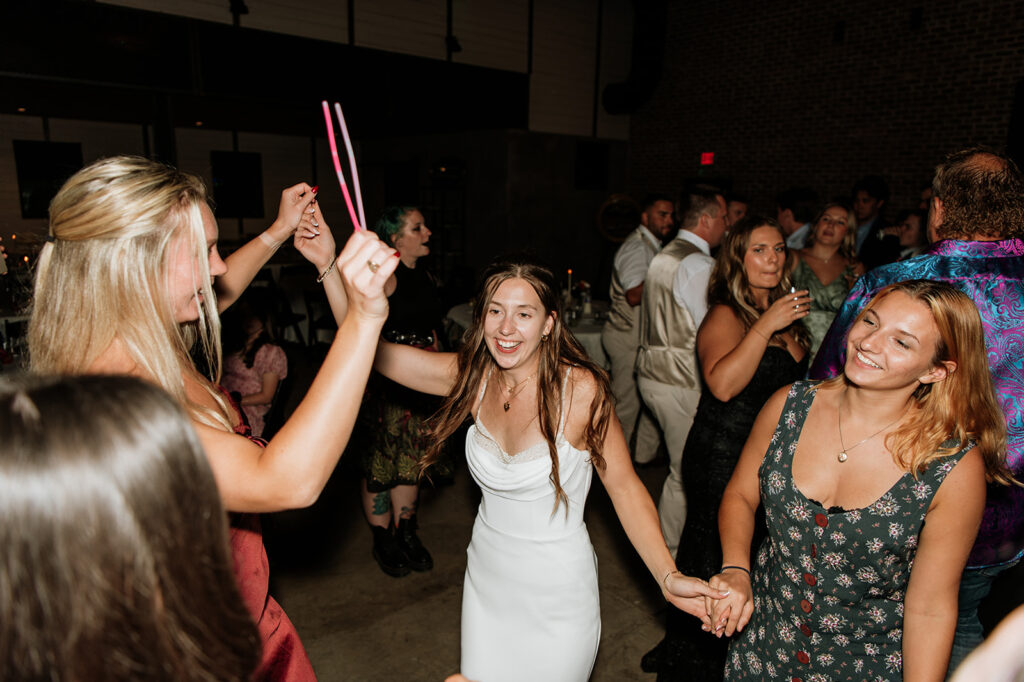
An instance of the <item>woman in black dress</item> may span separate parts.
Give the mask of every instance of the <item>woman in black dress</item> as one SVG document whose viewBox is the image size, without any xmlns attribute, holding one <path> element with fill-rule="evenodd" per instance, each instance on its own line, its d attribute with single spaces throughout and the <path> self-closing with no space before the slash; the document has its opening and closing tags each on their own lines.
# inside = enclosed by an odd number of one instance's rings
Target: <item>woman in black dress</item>
<svg viewBox="0 0 1024 682">
<path fill-rule="evenodd" d="M 374 534 L 373 555 L 383 572 L 395 577 L 407 575 L 411 570 L 426 571 L 433 567 L 432 557 L 417 536 L 417 516 L 419 463 L 427 449 L 425 420 L 437 407 L 436 398 L 412 391 L 375 373 L 368 384 L 366 400 L 360 414 L 363 478 L 362 495 L 364 512 Z M 392 206 L 384 209 L 374 228 L 381 240 L 398 250 L 400 262 L 388 287 L 389 315 L 382 332 L 384 340 L 435 351 L 439 350 L 437 332 L 441 318 L 439 292 L 435 280 L 424 267 L 417 267 L 418 260 L 429 253 L 430 232 L 421 212 L 413 207 Z M 430 469 L 432 473 L 443 478 L 451 473 L 451 458 L 443 458 Z"/>
<path fill-rule="evenodd" d="M 682 476 L 689 509 L 676 560 L 677 568 L 685 574 L 709 578 L 721 569 L 721 553 L 718 529 L 718 510 L 722 496 L 758 412 L 776 389 L 805 376 L 809 335 L 800 320 L 808 313 L 810 298 L 805 291 L 791 292 L 790 276 L 796 259 L 787 249 L 781 229 L 773 219 L 750 215 L 734 226 L 722 244 L 708 287 L 709 311 L 697 334 L 697 350 L 705 386 L 682 457 Z M 658 682 L 673 680 L 722 680 L 727 644 L 706 634 L 697 620 L 668 613 L 666 638 L 657 649 Z M 764 536 L 755 534 L 755 543 Z"/>
</svg>

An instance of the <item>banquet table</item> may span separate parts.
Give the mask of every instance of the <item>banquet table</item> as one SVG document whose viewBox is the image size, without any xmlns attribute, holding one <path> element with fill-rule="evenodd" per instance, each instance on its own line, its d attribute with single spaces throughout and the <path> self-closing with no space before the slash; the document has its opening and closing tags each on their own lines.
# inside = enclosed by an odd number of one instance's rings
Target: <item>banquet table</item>
<svg viewBox="0 0 1024 682">
<path fill-rule="evenodd" d="M 604 318 L 608 303 L 597 301 L 592 304 L 593 314 L 582 316 L 568 325 L 568 329 L 583 347 L 592 361 L 604 369 L 608 369 L 609 363 L 601 342 L 601 333 L 604 323 Z M 457 340 L 472 323 L 472 306 L 468 303 L 454 305 L 448 312 L 445 321 L 450 340 Z"/>
</svg>

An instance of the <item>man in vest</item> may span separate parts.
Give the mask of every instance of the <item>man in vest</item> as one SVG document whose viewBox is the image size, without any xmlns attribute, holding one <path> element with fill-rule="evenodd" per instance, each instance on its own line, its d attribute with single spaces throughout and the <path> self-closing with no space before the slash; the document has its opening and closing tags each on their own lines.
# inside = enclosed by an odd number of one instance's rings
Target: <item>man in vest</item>
<svg viewBox="0 0 1024 682">
<path fill-rule="evenodd" d="M 727 205 L 721 191 L 708 186 L 698 185 L 681 195 L 679 211 L 682 224 L 677 236 L 651 261 L 645 281 L 639 318 L 640 338 L 636 364 L 637 385 L 644 402 L 652 411 L 664 435 L 669 458 L 669 470 L 659 502 L 659 513 L 663 535 L 671 553 L 675 555 L 685 519 L 686 504 L 680 471 L 683 448 L 697 409 L 701 391 L 701 376 L 695 351 L 697 330 L 707 311 L 707 288 L 713 264 L 709 251 L 719 244 L 726 230 Z"/>
<path fill-rule="evenodd" d="M 641 215 L 641 224 L 624 241 L 615 254 L 610 294 L 611 304 L 608 317 L 602 331 L 602 343 L 611 363 L 610 378 L 612 391 L 616 400 L 615 408 L 627 443 L 632 445 L 632 435 L 637 434 L 633 457 L 638 464 L 645 464 L 654 460 L 660 440 L 658 429 L 648 412 L 643 410 L 634 377 L 638 343 L 638 325 L 636 320 L 649 264 L 661 248 L 673 227 L 673 202 L 668 196 L 653 194 L 646 198 Z"/>
</svg>

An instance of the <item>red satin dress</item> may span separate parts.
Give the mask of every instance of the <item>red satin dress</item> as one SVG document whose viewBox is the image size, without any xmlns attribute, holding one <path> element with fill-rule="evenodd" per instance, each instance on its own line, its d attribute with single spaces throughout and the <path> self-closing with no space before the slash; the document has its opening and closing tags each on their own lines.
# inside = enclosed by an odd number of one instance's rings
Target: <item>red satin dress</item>
<svg viewBox="0 0 1024 682">
<path fill-rule="evenodd" d="M 308 682 L 317 679 L 295 627 L 276 600 L 269 595 L 269 561 L 263 541 L 259 515 L 250 513 L 230 513 L 230 539 L 236 579 L 242 598 L 258 627 L 262 645 L 262 661 L 253 679 L 263 681 Z M 252 435 L 249 427 L 243 419 L 235 428 L 235 432 L 246 437 L 263 448 L 267 442 Z"/>
</svg>

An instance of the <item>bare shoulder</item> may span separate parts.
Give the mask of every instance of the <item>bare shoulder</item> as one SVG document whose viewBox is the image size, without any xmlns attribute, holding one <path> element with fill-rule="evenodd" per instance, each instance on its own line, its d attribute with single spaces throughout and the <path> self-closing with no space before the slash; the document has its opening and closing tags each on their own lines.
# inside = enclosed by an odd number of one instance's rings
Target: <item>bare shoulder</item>
<svg viewBox="0 0 1024 682">
<path fill-rule="evenodd" d="M 738 339 L 742 339 L 745 333 L 745 327 L 736 313 L 730 306 L 718 303 L 712 306 L 708 311 L 698 331 L 698 344 L 714 341 L 716 346 L 720 346 L 724 342 L 730 343 L 725 352 L 734 347 Z"/>
<path fill-rule="evenodd" d="M 586 368 L 578 366 L 572 366 L 568 368 L 568 381 L 567 389 L 571 393 L 573 404 L 580 403 L 589 405 L 599 390 L 599 384 L 593 372 Z"/>
</svg>

